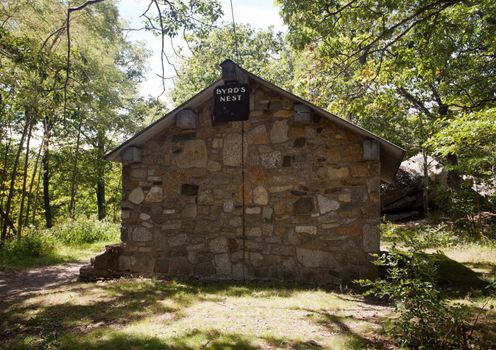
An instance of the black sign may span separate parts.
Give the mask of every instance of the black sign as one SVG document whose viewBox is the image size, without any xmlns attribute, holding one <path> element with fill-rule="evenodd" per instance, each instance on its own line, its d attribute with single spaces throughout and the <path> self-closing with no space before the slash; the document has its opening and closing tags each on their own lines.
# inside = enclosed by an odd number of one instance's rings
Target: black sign
<svg viewBox="0 0 496 350">
<path fill-rule="evenodd" d="M 214 93 L 214 122 L 243 121 L 249 120 L 249 97 L 248 84 L 233 83 L 215 87 Z"/>
</svg>

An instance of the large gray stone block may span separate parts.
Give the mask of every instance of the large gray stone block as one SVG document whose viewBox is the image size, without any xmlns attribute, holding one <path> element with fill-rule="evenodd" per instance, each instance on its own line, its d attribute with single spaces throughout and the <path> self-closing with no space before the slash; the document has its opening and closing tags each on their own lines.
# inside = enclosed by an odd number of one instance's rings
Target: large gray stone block
<svg viewBox="0 0 496 350">
<path fill-rule="evenodd" d="M 336 261 L 332 253 L 316 250 L 307 249 L 298 247 L 296 250 L 297 254 L 297 258 L 300 263 L 305 267 L 316 268 L 324 268 L 335 267 L 337 266 Z"/>
<path fill-rule="evenodd" d="M 133 146 L 129 146 L 123 150 L 122 155 L 122 162 L 125 164 L 140 163 L 142 160 L 142 152 L 140 148 Z"/>
<path fill-rule="evenodd" d="M 184 109 L 177 113 L 176 118 L 176 127 L 180 128 L 181 129 L 194 129 L 198 127 L 198 118 L 197 114 L 193 111 L 189 109 Z"/>
<path fill-rule="evenodd" d="M 224 166 L 240 166 L 242 161 L 241 155 L 242 153 L 242 138 L 241 134 L 236 133 L 227 134 L 224 138 L 223 145 L 223 160 Z M 246 156 L 248 146 L 246 139 L 244 141 L 244 152 Z"/>
<path fill-rule="evenodd" d="M 311 121 L 311 112 L 310 108 L 306 105 L 302 104 L 295 104 L 294 107 L 294 121 L 300 123 L 310 123 Z"/>
<path fill-rule="evenodd" d="M 340 205 L 338 201 L 329 198 L 319 194 L 317 197 L 319 206 L 320 213 L 323 214 L 339 209 Z"/>
<path fill-rule="evenodd" d="M 135 228 L 132 233 L 132 237 L 133 241 L 140 242 L 144 242 L 151 241 L 152 239 L 152 234 L 149 230 L 145 228 L 140 226 Z"/>
<path fill-rule="evenodd" d="M 287 120 L 277 120 L 279 121 L 275 121 L 270 131 L 270 141 L 273 143 L 282 143 L 288 140 L 288 132 L 289 128 Z"/>
<path fill-rule="evenodd" d="M 134 204 L 138 204 L 142 203 L 145 198 L 144 192 L 143 191 L 141 187 L 137 187 L 132 190 L 131 191 L 128 196 L 128 200 L 132 203 Z"/>
<path fill-rule="evenodd" d="M 380 158 L 380 145 L 378 141 L 373 139 L 365 139 L 363 142 L 363 160 L 379 160 Z"/>
</svg>

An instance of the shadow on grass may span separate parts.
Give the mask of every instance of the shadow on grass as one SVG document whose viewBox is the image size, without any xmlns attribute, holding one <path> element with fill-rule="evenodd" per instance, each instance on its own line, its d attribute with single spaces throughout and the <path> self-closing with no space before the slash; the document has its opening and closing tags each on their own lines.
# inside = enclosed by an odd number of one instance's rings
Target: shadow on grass
<svg viewBox="0 0 496 350">
<path fill-rule="evenodd" d="M 344 349 L 385 348 L 386 345 L 384 341 L 375 336 L 373 337 L 367 337 L 358 331 L 359 325 L 354 329 L 350 328 L 350 324 L 362 322 L 372 323 L 378 325 L 382 322 L 381 318 L 376 315 L 372 316 L 363 316 L 359 318 L 356 316 L 341 316 L 334 314 L 332 314 L 325 310 L 314 310 L 306 309 L 309 315 L 316 316 L 311 318 L 317 324 L 326 328 L 330 333 L 337 334 L 341 334 L 345 336 L 345 340 Z"/>
<path fill-rule="evenodd" d="M 436 263 L 439 281 L 438 282 L 440 287 L 446 292 L 448 296 L 463 296 L 469 293 L 472 295 L 489 295 L 495 292 L 489 288 L 489 282 L 484 277 L 484 275 L 471 269 L 471 264 L 462 264 L 442 254 L 433 254 L 431 257 Z M 493 272 L 496 271 L 496 267 L 492 266 Z"/>
<path fill-rule="evenodd" d="M 473 296 L 478 296 L 491 295 L 495 291 L 489 288 L 490 283 L 487 279 L 487 275 L 475 271 L 471 268 L 477 268 L 477 264 L 461 263 L 454 260 L 441 253 L 423 253 L 423 258 L 433 262 L 437 270 L 437 281 L 438 285 L 445 293 L 449 297 L 462 297 L 469 294 Z M 382 279 L 388 279 L 388 266 L 380 266 L 379 273 Z M 408 259 L 406 255 L 404 259 L 398 262 L 398 267 L 403 268 L 408 267 Z M 493 273 L 496 271 L 496 266 L 486 263 L 484 267 L 490 267 Z M 381 252 L 387 255 L 388 252 Z"/>
<path fill-rule="evenodd" d="M 492 278 L 490 277 L 496 278 L 496 264 L 492 263 L 484 262 L 466 262 L 463 264 L 469 267 L 469 268 L 474 269 L 481 270 L 481 274 L 485 277 L 487 277 Z"/>
<path fill-rule="evenodd" d="M 61 339 L 58 349 L 77 350 L 91 350 L 95 349 L 110 350 L 144 349 L 151 350 L 197 350 L 201 349 L 218 350 L 234 349 L 245 350 L 254 350 L 260 348 L 253 340 L 245 336 L 233 333 L 221 333 L 215 330 L 209 331 L 204 331 L 195 330 L 166 339 L 155 337 L 138 336 L 120 333 L 114 333 L 109 336 L 90 339 L 79 339 L 67 337 Z"/>
<path fill-rule="evenodd" d="M 292 340 L 288 338 L 276 337 L 262 337 L 258 338 L 234 333 L 220 332 L 216 330 L 201 331 L 199 330 L 193 330 L 174 337 L 163 339 L 155 337 L 148 337 L 130 336 L 126 334 L 114 334 L 109 337 L 89 340 L 64 339 L 59 348 L 62 349 L 81 350 L 86 349 L 91 350 L 95 349 L 112 350 L 116 349 L 123 350 L 140 349 L 163 350 L 252 350 L 269 348 L 273 347 L 281 349 L 303 350 L 318 349 L 323 348 L 320 344 L 312 340 Z M 342 347 L 346 349 L 362 349 L 364 344 L 360 339 L 353 336 L 348 337 Z M 269 346 L 267 347 L 260 343 L 264 343 Z"/>
<path fill-rule="evenodd" d="M 265 298 L 278 297 L 291 297 L 294 293 L 309 288 L 253 283 L 231 283 L 227 282 L 215 283 L 193 282 L 185 283 L 156 281 L 141 279 L 123 279 L 98 283 L 74 283 L 34 298 L 30 296 L 25 295 L 3 305 L 0 310 L 0 349 L 33 348 L 45 349 L 55 344 L 69 344 L 76 335 L 78 339 L 93 338 L 95 333 L 104 332 L 101 340 L 93 348 L 89 339 L 79 347 L 77 342 L 66 348 L 97 349 L 124 349 L 141 348 L 139 345 L 149 341 L 148 349 L 158 348 L 197 349 L 180 343 L 180 338 L 173 341 L 173 346 L 165 347 L 161 340 L 150 338 L 134 338 L 120 335 L 118 330 L 131 323 L 151 317 L 160 317 L 162 325 L 166 326 L 184 317 L 183 310 L 197 302 L 208 301 L 221 302 L 227 297 L 240 297 L 245 296 Z M 234 343 L 232 348 L 251 349 L 250 344 L 234 335 L 218 335 L 208 333 L 207 340 L 217 339 L 209 345 L 209 349 L 224 349 L 227 344 Z"/>
</svg>

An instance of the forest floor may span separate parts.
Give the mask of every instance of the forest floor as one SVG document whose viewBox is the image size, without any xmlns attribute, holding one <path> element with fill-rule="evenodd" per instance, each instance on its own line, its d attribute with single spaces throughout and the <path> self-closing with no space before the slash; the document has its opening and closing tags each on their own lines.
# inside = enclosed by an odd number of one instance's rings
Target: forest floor
<svg viewBox="0 0 496 350">
<path fill-rule="evenodd" d="M 383 335 L 383 327 L 394 315 L 393 307 L 363 297 L 349 290 L 335 291 L 293 286 L 250 283 L 229 283 L 171 282 L 141 278 L 112 280 L 93 283 L 79 282 L 77 278 L 80 263 L 72 263 L 19 271 L 0 273 L 0 349 L 255 349 L 396 349 L 392 341 Z M 470 301 L 487 310 L 480 320 L 490 331 L 488 342 L 496 339 L 496 312 L 489 310 L 491 305 L 496 306 L 496 296 L 467 290 L 496 272 L 496 249 L 468 246 L 451 247 L 445 253 L 448 259 L 442 268 L 455 291 L 453 301 Z"/>
</svg>

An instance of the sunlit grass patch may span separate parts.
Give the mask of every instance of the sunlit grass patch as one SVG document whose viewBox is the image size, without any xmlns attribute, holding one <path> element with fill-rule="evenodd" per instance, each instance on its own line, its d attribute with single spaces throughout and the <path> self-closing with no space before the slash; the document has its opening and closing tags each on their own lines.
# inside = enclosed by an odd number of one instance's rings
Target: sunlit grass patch
<svg viewBox="0 0 496 350">
<path fill-rule="evenodd" d="M 115 280 L 96 283 L 75 283 L 55 289 L 48 293 L 43 293 L 12 302 L 7 310 L 1 312 L 2 326 L 0 334 L 7 349 L 59 348 L 64 349 L 247 349 L 273 348 L 278 349 L 311 349 L 314 343 L 325 348 L 355 348 L 349 344 L 367 343 L 372 334 L 370 330 L 380 329 L 380 319 L 389 313 L 390 309 L 367 304 L 360 296 L 348 295 L 316 289 L 256 283 L 234 283 L 166 282 L 140 278 Z M 323 311 L 340 318 L 354 334 L 327 326 L 316 317 L 309 316 Z M 375 310 L 377 318 L 363 319 L 354 319 L 353 315 L 362 315 L 369 307 Z"/>
<path fill-rule="evenodd" d="M 490 273 L 496 274 L 496 244 L 470 243 L 462 243 L 451 247 L 445 248 L 442 250 L 448 257 L 461 263 L 467 264 L 470 267 L 476 271 L 489 274 Z"/>
</svg>

